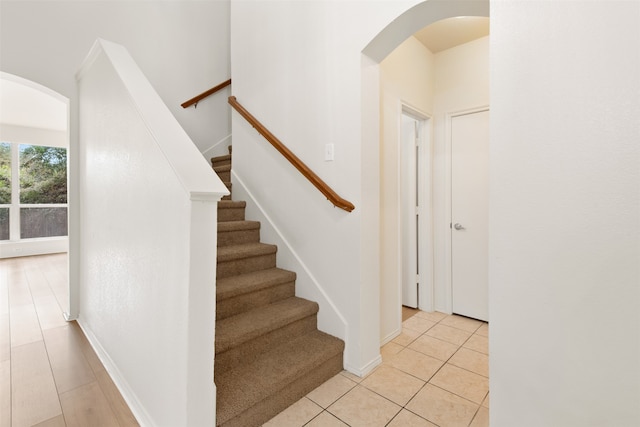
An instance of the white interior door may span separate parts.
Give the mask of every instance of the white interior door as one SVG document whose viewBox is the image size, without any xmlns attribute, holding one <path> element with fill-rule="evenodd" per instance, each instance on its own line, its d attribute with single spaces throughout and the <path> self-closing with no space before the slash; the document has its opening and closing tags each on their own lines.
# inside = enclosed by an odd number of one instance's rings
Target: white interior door
<svg viewBox="0 0 640 427">
<path fill-rule="evenodd" d="M 488 167 L 489 145 L 489 110 L 452 117 L 451 125 L 451 146 L 452 152 L 451 185 L 452 197 L 451 201 L 452 265 L 452 308 L 454 313 L 483 320 L 488 321 L 488 191 L 489 171 Z"/>
<path fill-rule="evenodd" d="M 420 121 L 406 114 L 402 114 L 402 123 L 400 157 L 400 191 L 402 207 L 402 216 L 401 220 L 402 226 L 402 305 L 409 307 L 418 308 L 418 184 L 418 171 L 417 167 L 418 157 L 417 153 L 418 147 L 418 135 Z"/>
</svg>

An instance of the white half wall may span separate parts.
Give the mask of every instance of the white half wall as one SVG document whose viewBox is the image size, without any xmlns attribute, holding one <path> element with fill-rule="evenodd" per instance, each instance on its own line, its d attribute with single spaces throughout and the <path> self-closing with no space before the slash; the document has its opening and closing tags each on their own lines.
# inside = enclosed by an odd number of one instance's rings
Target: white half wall
<svg viewBox="0 0 640 427">
<path fill-rule="evenodd" d="M 490 357 L 491 425 L 496 427 L 535 426 L 595 427 L 604 425 L 625 427 L 640 426 L 640 1 L 507 2 L 497 1 L 491 3 L 490 294 Z"/>
<path fill-rule="evenodd" d="M 215 270 L 217 227 L 217 202 L 228 191 L 153 89 L 123 46 L 98 40 L 78 74 L 80 113 L 79 191 L 81 212 L 79 322 L 140 424 L 151 426 L 215 426 L 214 343 L 215 313 Z"/>
<path fill-rule="evenodd" d="M 182 109 L 181 103 L 227 79 L 230 73 L 229 46 L 229 0 L 203 1 L 55 1 L 0 1 L 0 70 L 38 83 L 68 98 L 70 107 L 69 142 L 68 160 L 69 164 L 69 277 L 71 290 L 70 317 L 77 317 L 78 259 L 80 228 L 78 168 L 78 97 L 75 74 L 95 40 L 101 38 L 112 40 L 128 48 L 162 99 L 201 152 L 230 134 L 230 114 L 224 91 L 200 103 L 197 109 Z"/>
</svg>

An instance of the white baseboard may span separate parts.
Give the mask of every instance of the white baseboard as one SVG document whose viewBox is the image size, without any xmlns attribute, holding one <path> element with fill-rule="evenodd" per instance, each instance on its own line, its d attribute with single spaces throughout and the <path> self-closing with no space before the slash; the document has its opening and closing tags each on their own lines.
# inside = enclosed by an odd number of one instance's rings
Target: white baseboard
<svg viewBox="0 0 640 427">
<path fill-rule="evenodd" d="M 133 391 L 124 378 L 114 362 L 111 359 L 89 327 L 80 318 L 76 320 L 91 345 L 117 388 L 141 427 L 154 426 L 151 418 L 142 405 Z"/>
<path fill-rule="evenodd" d="M 382 363 L 382 358 L 380 354 L 378 356 L 362 367 L 361 368 L 357 368 L 347 364 L 345 366 L 345 370 L 351 373 L 360 377 L 364 377 L 374 370 L 378 366 Z"/>
<path fill-rule="evenodd" d="M 381 346 L 382 346 L 393 340 L 393 339 L 397 337 L 402 333 L 402 329 L 401 328 L 392 332 L 385 337 L 381 340 Z"/>
<path fill-rule="evenodd" d="M 35 239 L 27 239 L 13 242 L 9 241 L 0 243 L 0 258 L 6 258 L 19 257 L 68 252 L 69 245 L 68 241 L 68 237 L 59 237 Z"/>
</svg>

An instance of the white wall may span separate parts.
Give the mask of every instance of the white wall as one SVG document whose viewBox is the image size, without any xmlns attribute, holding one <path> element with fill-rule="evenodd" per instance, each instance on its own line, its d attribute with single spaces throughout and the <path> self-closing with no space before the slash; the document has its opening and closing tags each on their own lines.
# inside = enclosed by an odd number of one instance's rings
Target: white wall
<svg viewBox="0 0 640 427">
<path fill-rule="evenodd" d="M 340 195 L 355 204 L 355 210 L 349 213 L 335 208 L 248 125 L 237 114 L 232 118 L 234 145 L 234 170 L 266 210 L 276 227 L 282 231 L 347 322 L 345 366 L 356 373 L 366 372 L 379 362 L 379 205 L 379 143 L 378 139 L 369 139 L 366 149 L 362 147 L 362 97 L 373 98 L 366 106 L 379 108 L 378 93 L 361 92 L 362 50 L 380 30 L 415 1 L 376 2 L 376 8 L 366 2 L 245 1 L 231 3 L 231 53 L 233 68 L 234 93 L 239 101 Z M 325 162 L 323 154 L 325 143 L 335 143 L 335 162 Z M 362 173 L 376 178 L 363 181 Z"/>
<path fill-rule="evenodd" d="M 449 226 L 451 217 L 451 189 L 450 180 L 451 152 L 449 128 L 450 124 L 450 114 L 489 105 L 489 36 L 435 54 L 433 136 L 434 140 L 433 153 L 433 210 L 434 264 L 434 310 L 451 313 L 451 247 Z"/>
<path fill-rule="evenodd" d="M 229 0 L 208 1 L 148 2 L 93 1 L 89 2 L 67 1 L 1 1 L 0 6 L 0 70 L 40 83 L 71 99 L 72 114 L 77 102 L 74 75 L 96 38 L 111 40 L 127 47 L 165 103 L 202 152 L 228 135 L 230 131 L 230 117 L 225 95 L 229 89 L 199 103 L 197 109 L 182 109 L 181 103 L 227 79 L 230 73 L 229 52 Z"/>
<path fill-rule="evenodd" d="M 414 37 L 410 37 L 380 63 L 381 129 L 380 155 L 381 181 L 380 187 L 381 231 L 381 247 L 380 322 L 380 340 L 384 342 L 401 332 L 401 312 L 400 285 L 399 281 L 402 267 L 398 255 L 401 249 L 400 214 L 399 154 L 400 122 L 403 104 L 428 115 L 432 115 L 434 94 L 434 55 Z"/>
<path fill-rule="evenodd" d="M 490 313 L 491 320 L 490 353 L 491 426 L 640 426 L 640 20 L 640 2 L 495 2 L 491 6 L 491 60 Z"/>
<path fill-rule="evenodd" d="M 213 377 L 215 304 L 216 210 L 216 203 L 227 190 L 180 126 L 123 47 L 106 41 L 96 44 L 78 76 L 80 108 L 80 198 L 81 208 L 80 299 L 79 322 L 141 425 L 166 426 L 202 426 L 215 424 L 215 389 Z"/>
</svg>

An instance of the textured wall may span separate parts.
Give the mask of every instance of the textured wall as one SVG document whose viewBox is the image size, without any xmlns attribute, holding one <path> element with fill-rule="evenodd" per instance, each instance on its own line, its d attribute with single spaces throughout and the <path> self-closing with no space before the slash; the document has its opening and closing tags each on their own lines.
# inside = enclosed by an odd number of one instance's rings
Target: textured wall
<svg viewBox="0 0 640 427">
<path fill-rule="evenodd" d="M 500 2 L 491 3 L 491 83 L 490 308 L 491 426 L 640 426 L 640 170 L 640 2 Z"/>
</svg>

